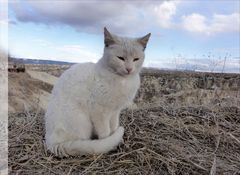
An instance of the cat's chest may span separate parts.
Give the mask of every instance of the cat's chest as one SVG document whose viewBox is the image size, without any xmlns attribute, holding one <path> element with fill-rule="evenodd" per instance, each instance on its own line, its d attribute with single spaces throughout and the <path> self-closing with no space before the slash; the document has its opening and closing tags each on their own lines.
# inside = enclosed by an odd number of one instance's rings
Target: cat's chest
<svg viewBox="0 0 240 175">
<path fill-rule="evenodd" d="M 127 80 L 121 79 L 123 80 L 109 79 L 103 79 L 96 77 L 95 76 L 93 89 L 90 96 L 93 102 L 99 104 L 109 106 L 118 106 L 122 104 L 127 103 L 133 99 L 137 90 L 137 85 L 134 79 L 133 80 L 125 79 Z"/>
</svg>

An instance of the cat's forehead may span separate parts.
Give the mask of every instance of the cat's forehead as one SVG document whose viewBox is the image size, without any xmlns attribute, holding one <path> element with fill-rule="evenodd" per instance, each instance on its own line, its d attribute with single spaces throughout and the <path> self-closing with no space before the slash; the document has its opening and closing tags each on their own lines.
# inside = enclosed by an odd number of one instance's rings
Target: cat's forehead
<svg viewBox="0 0 240 175">
<path fill-rule="evenodd" d="M 133 55 L 135 54 L 139 54 L 139 52 L 142 52 L 142 48 L 143 49 L 141 45 L 139 44 L 135 38 L 119 37 L 117 38 L 118 42 L 116 44 L 119 51 L 125 52 L 125 53 Z"/>
</svg>

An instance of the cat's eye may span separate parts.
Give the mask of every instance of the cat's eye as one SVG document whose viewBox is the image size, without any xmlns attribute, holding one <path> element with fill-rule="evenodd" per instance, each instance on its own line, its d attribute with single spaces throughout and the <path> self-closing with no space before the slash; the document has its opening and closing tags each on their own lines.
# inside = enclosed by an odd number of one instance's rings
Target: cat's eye
<svg viewBox="0 0 240 175">
<path fill-rule="evenodd" d="M 118 58 L 119 59 L 123 61 L 125 61 L 125 59 L 123 57 L 117 56 Z"/>
<path fill-rule="evenodd" d="M 134 62 L 139 60 L 139 58 L 134 58 L 133 62 L 134 60 Z"/>
</svg>

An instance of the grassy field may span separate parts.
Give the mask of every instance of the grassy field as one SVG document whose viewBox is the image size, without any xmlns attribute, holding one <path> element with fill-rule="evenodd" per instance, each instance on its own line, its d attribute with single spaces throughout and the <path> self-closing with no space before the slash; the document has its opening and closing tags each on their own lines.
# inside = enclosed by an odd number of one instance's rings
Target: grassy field
<svg viewBox="0 0 240 175">
<path fill-rule="evenodd" d="M 9 76 L 9 85 L 10 101 L 24 101 L 27 105 L 23 106 L 17 105 L 11 105 L 13 109 L 9 116 L 9 174 L 150 174 L 154 175 L 157 174 L 209 174 L 213 175 L 222 174 L 240 174 L 240 78 L 240 74 L 222 74 L 145 70 L 141 74 L 141 87 L 134 101 L 136 103 L 131 107 L 121 112 L 121 123 L 125 128 L 124 141 L 116 150 L 106 154 L 86 156 L 72 157 L 60 159 L 46 151 L 44 143 L 44 106 L 38 105 L 39 103 L 34 103 L 35 107 L 31 101 L 37 99 L 36 94 L 43 91 L 51 93 L 52 84 L 32 78 L 28 73 L 18 74 L 14 73 Z M 34 71 L 43 71 L 55 76 L 59 76 L 66 67 L 50 68 L 34 66 Z M 15 80 L 21 77 L 24 77 L 25 82 Z M 19 106 L 17 110 L 13 110 L 15 106 Z M 27 95 L 28 99 L 24 97 L 23 93 Z"/>
</svg>

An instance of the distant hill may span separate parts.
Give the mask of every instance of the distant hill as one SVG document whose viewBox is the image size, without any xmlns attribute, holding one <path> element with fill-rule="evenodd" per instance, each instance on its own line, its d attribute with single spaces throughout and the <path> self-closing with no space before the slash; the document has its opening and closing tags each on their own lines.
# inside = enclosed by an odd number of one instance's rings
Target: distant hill
<svg viewBox="0 0 240 175">
<path fill-rule="evenodd" d="M 184 62 L 176 63 L 172 63 L 170 61 L 168 65 L 160 60 L 157 64 L 153 65 L 148 65 L 147 69 L 142 71 L 149 71 L 149 69 L 156 72 L 159 70 L 174 71 L 195 72 L 205 72 L 226 73 L 240 73 L 240 57 L 235 57 L 237 58 L 231 58 L 233 59 L 228 58 L 225 64 L 224 60 L 211 60 L 203 58 L 199 59 L 193 59 L 185 60 Z M 20 58 L 9 58 L 9 61 L 17 63 L 28 64 L 36 64 L 43 65 L 41 64 L 58 65 L 72 65 L 77 63 L 64 62 L 64 61 L 43 60 L 32 59 Z"/>
<path fill-rule="evenodd" d="M 12 62 L 20 63 L 25 64 L 49 64 L 64 65 L 71 65 L 76 63 L 73 63 L 61 61 L 45 60 L 30 59 L 20 58 L 9 58 L 9 61 Z"/>
</svg>

